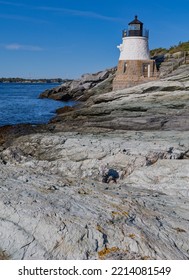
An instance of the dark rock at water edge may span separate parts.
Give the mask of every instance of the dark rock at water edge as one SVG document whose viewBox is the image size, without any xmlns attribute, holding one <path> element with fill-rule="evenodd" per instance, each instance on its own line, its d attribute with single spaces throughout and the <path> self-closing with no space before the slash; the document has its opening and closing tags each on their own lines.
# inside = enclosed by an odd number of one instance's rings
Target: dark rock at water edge
<svg viewBox="0 0 189 280">
<path fill-rule="evenodd" d="M 52 89 L 46 91 L 40 94 L 40 98 L 50 98 L 56 100 L 67 101 L 72 100 L 81 101 L 85 101 L 91 96 L 95 94 L 108 92 L 112 90 L 112 82 L 115 75 L 116 69 L 116 67 L 109 69 L 92 74 L 86 74 L 82 75 L 80 79 L 68 81 L 59 86 Z"/>
</svg>

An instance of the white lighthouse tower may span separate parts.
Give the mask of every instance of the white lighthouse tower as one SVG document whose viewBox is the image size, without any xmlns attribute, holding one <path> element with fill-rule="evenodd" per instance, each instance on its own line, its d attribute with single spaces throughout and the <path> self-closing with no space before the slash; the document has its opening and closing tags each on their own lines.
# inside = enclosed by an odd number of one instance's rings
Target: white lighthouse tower
<svg viewBox="0 0 189 280">
<path fill-rule="evenodd" d="M 150 59 L 150 56 L 148 42 L 149 34 L 148 30 L 143 28 L 143 23 L 138 20 L 137 16 L 135 16 L 135 19 L 128 24 L 128 29 L 123 31 L 122 37 L 123 41 L 118 47 L 120 51 L 120 55 L 117 69 L 116 76 L 113 82 L 113 90 L 121 89 L 142 83 L 157 78 L 157 72 L 156 68 L 155 61 Z"/>
</svg>

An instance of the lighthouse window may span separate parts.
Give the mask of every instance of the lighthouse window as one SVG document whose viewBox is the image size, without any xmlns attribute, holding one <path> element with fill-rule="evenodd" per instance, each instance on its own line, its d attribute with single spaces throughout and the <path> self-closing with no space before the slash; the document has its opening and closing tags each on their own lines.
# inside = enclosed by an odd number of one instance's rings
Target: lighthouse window
<svg viewBox="0 0 189 280">
<path fill-rule="evenodd" d="M 125 61 L 123 69 L 123 73 L 126 73 L 127 67 L 127 63 Z"/>
<path fill-rule="evenodd" d="M 130 26 L 130 30 L 140 30 L 140 24 L 133 24 L 131 25 Z"/>
</svg>

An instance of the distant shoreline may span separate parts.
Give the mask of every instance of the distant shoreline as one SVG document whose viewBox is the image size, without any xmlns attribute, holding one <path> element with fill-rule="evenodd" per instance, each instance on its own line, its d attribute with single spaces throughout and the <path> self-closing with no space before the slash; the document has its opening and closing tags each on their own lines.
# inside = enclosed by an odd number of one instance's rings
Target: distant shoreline
<svg viewBox="0 0 189 280">
<path fill-rule="evenodd" d="M 55 78 L 45 79 L 32 79 L 16 78 L 0 78 L 0 83 L 26 83 L 24 84 L 29 83 L 63 83 L 65 82 L 70 80 L 68 79 Z"/>
</svg>

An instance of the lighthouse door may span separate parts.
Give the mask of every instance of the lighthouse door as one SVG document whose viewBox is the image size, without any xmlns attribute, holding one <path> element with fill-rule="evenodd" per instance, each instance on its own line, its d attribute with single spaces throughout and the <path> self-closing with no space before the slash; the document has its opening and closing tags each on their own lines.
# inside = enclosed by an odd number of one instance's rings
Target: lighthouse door
<svg viewBox="0 0 189 280">
<path fill-rule="evenodd" d="M 144 77 L 150 77 L 150 64 L 146 63 L 143 64 L 143 68 L 142 72 Z"/>
</svg>

